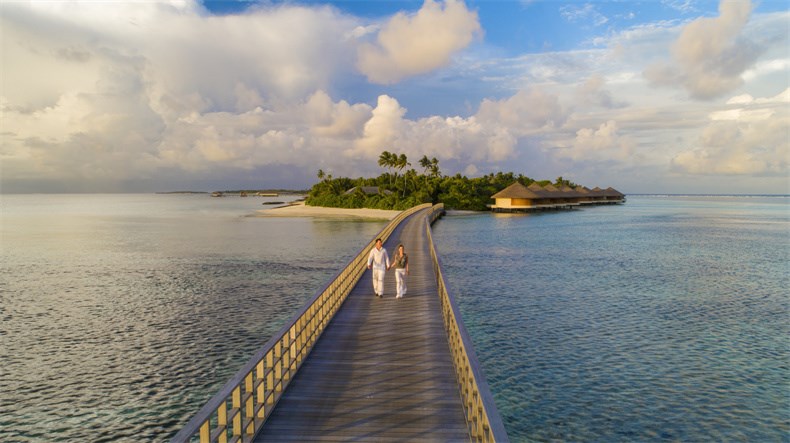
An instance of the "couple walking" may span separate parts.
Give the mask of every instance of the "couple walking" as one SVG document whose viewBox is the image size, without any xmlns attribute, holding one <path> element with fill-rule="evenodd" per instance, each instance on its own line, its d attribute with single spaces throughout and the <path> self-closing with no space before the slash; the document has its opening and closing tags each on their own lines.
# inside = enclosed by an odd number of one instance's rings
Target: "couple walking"
<svg viewBox="0 0 790 443">
<path fill-rule="evenodd" d="M 394 257 L 392 265 L 390 265 L 390 260 L 387 252 L 383 245 L 381 238 L 375 240 L 375 246 L 370 252 L 367 263 L 367 268 L 372 270 L 372 276 L 374 292 L 377 297 L 382 297 L 384 289 L 384 279 L 385 271 L 394 267 L 395 269 L 397 291 L 396 298 L 402 298 L 406 291 L 406 287 L 405 276 L 409 274 L 408 261 L 408 257 L 402 244 L 398 244 L 398 251 Z"/>
</svg>

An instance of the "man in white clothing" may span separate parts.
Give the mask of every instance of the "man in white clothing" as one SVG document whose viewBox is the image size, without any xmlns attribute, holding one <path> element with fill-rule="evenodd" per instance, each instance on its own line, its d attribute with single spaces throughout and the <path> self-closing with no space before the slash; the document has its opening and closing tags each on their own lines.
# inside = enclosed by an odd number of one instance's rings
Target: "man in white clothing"
<svg viewBox="0 0 790 443">
<path fill-rule="evenodd" d="M 367 262 L 367 268 L 372 270 L 372 277 L 374 292 L 377 297 L 382 297 L 384 288 L 384 278 L 385 272 L 390 266 L 388 254 L 383 245 L 381 238 L 375 240 L 375 247 L 370 252 Z"/>
</svg>

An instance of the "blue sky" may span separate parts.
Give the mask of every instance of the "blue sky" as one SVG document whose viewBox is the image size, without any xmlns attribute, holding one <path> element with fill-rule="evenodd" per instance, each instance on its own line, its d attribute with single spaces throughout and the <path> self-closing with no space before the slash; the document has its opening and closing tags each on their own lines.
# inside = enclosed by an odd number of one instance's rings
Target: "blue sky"
<svg viewBox="0 0 790 443">
<path fill-rule="evenodd" d="M 783 1 L 520 1 L 395 1 L 283 2 L 174 0 L 165 2 L 11 1 L 0 4 L 2 56 L 0 87 L 0 192 L 144 192 L 176 189 L 309 188 L 319 168 L 339 176 L 372 176 L 381 173 L 375 161 L 383 149 L 406 154 L 414 161 L 425 154 L 439 158 L 443 173 L 476 176 L 497 171 L 512 171 L 540 179 L 564 177 L 588 186 L 613 186 L 627 193 L 790 193 L 790 35 L 788 5 Z"/>
<path fill-rule="evenodd" d="M 512 56 L 528 52 L 563 51 L 592 45 L 595 38 L 643 23 L 690 20 L 701 16 L 713 17 L 718 14 L 719 1 L 663 1 L 659 0 L 643 1 L 620 0 L 616 1 L 581 1 L 479 0 L 467 2 L 468 7 L 477 11 L 482 26 L 485 30 L 485 43 L 502 51 L 506 55 Z M 378 1 L 348 0 L 329 2 L 310 1 L 298 2 L 265 2 L 271 5 L 331 5 L 348 14 L 371 19 L 383 19 L 402 11 L 419 11 L 423 1 Z M 206 9 L 213 14 L 222 15 L 242 13 L 248 9 L 258 7 L 261 3 L 253 1 L 224 1 L 202 1 Z M 787 3 L 779 0 L 769 0 L 754 3 L 754 13 L 767 13 L 787 10 Z"/>
</svg>

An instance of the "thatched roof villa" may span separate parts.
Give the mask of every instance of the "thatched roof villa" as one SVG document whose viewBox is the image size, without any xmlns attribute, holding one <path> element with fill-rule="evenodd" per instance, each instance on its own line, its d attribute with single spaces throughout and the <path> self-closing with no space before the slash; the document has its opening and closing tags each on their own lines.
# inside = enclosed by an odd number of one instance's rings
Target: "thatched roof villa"
<svg viewBox="0 0 790 443">
<path fill-rule="evenodd" d="M 610 187 L 604 190 L 597 187 L 591 190 L 585 187 L 579 186 L 575 189 L 568 186 L 557 187 L 550 184 L 544 187 L 534 182 L 527 187 L 518 182 L 516 182 L 490 197 L 495 200 L 495 204 L 489 205 L 494 212 L 527 212 L 539 210 L 560 209 L 569 209 L 583 205 L 606 204 L 616 204 L 625 202 L 625 195 Z"/>
</svg>

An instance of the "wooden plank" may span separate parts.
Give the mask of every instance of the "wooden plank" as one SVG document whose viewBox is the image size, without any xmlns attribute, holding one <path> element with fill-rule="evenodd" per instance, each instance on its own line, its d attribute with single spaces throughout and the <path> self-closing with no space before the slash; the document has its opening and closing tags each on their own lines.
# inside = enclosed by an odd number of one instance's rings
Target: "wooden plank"
<svg viewBox="0 0 790 443">
<path fill-rule="evenodd" d="M 469 437 L 443 322 L 424 224 L 425 211 L 408 218 L 395 231 L 385 246 L 392 257 L 399 243 L 403 243 L 410 258 L 411 275 L 407 277 L 408 292 L 403 299 L 395 299 L 395 271 L 387 272 L 385 279 L 385 298 L 373 296 L 370 270 L 366 272 L 317 343 L 256 438 L 255 442 L 288 441 L 468 441 Z"/>
</svg>

